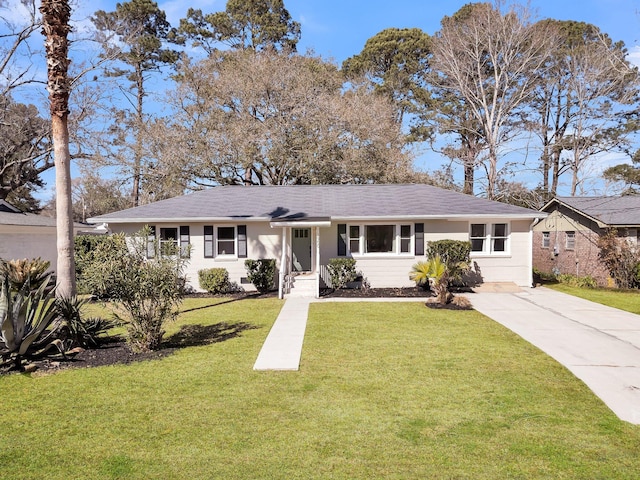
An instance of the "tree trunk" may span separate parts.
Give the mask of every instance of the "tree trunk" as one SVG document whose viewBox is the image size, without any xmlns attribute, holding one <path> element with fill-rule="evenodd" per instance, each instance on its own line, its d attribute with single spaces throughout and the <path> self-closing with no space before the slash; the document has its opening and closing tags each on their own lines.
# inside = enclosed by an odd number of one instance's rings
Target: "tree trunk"
<svg viewBox="0 0 640 480">
<path fill-rule="evenodd" d="M 57 249 L 58 253 L 56 270 L 57 276 L 57 285 L 56 296 L 61 297 L 70 297 L 76 294 L 73 227 L 73 220 L 71 202 L 71 187 L 68 119 L 68 109 L 70 86 L 68 75 L 68 68 L 70 61 L 67 57 L 68 53 L 68 43 L 67 36 L 70 30 L 69 22 L 71 11 L 68 0 L 43 0 L 40 9 L 42 16 L 42 32 L 45 37 L 45 43 L 48 77 L 47 89 L 49 93 L 50 109 L 52 120 L 52 134 L 56 175 L 56 203 Z"/>
<path fill-rule="evenodd" d="M 69 136 L 66 114 L 63 118 L 56 115 L 52 117 L 52 132 L 54 148 L 56 179 L 56 211 L 57 243 L 57 296 L 67 298 L 76 295 L 76 286 L 74 252 L 73 216 L 72 205 L 69 142 Z"/>
</svg>

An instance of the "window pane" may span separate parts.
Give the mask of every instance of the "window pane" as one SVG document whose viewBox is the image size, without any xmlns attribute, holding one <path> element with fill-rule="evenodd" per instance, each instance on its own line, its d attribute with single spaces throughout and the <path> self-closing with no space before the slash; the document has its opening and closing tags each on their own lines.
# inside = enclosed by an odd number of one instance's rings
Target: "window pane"
<svg viewBox="0 0 640 480">
<path fill-rule="evenodd" d="M 218 239 L 223 240 L 233 240 L 235 236 L 235 231 L 234 227 L 218 227 Z"/>
<path fill-rule="evenodd" d="M 485 224 L 472 224 L 471 227 L 471 237 L 484 237 L 485 235 Z"/>
<path fill-rule="evenodd" d="M 218 236 L 217 241 L 217 255 L 235 255 L 235 227 L 218 227 L 217 232 Z"/>
<path fill-rule="evenodd" d="M 575 249 L 575 232 L 567 232 L 566 235 L 566 249 L 571 250 Z"/>
<path fill-rule="evenodd" d="M 177 238 L 177 228 L 162 228 L 160 229 L 161 235 L 161 240 L 176 240 Z"/>
<path fill-rule="evenodd" d="M 471 242 L 471 251 L 476 252 L 480 252 L 484 251 L 484 239 L 472 239 Z"/>
<path fill-rule="evenodd" d="M 392 252 L 394 244 L 394 225 L 371 225 L 366 227 L 366 251 L 369 253 Z"/>
<path fill-rule="evenodd" d="M 503 224 L 494 224 L 494 231 L 493 235 L 496 237 L 506 237 L 506 233 L 507 229 L 506 228 L 506 224 L 502 223 Z"/>
<path fill-rule="evenodd" d="M 550 232 L 543 232 L 543 248 L 548 248 L 550 245 Z"/>
<path fill-rule="evenodd" d="M 349 234 L 350 238 L 359 238 L 360 234 L 359 231 L 359 226 L 350 226 L 349 229 Z"/>
<path fill-rule="evenodd" d="M 218 254 L 221 255 L 230 255 L 234 254 L 234 241 L 228 241 L 224 240 L 226 241 L 219 241 L 218 244 Z"/>
<path fill-rule="evenodd" d="M 349 248 L 352 254 L 353 253 L 359 253 L 359 239 L 355 238 L 357 239 L 350 239 Z"/>
<path fill-rule="evenodd" d="M 410 225 L 401 225 L 401 237 L 405 238 L 410 237 L 411 233 L 411 229 Z"/>
<path fill-rule="evenodd" d="M 504 252 L 505 250 L 506 240 L 502 238 L 497 238 L 493 240 L 493 251 L 496 252 Z"/>
<path fill-rule="evenodd" d="M 401 238 L 401 253 L 408 253 L 410 250 L 410 246 L 411 240 L 406 238 Z"/>
<path fill-rule="evenodd" d="M 213 257 L 213 226 L 204 226 L 204 257 L 209 258 Z"/>
</svg>

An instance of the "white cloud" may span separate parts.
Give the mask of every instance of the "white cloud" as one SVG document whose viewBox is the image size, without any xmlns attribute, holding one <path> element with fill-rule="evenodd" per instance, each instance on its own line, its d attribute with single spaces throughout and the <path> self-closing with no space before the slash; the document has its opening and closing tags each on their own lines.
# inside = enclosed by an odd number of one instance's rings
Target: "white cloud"
<svg viewBox="0 0 640 480">
<path fill-rule="evenodd" d="M 640 46 L 636 45 L 628 49 L 627 60 L 632 64 L 638 67 L 640 67 Z"/>
</svg>

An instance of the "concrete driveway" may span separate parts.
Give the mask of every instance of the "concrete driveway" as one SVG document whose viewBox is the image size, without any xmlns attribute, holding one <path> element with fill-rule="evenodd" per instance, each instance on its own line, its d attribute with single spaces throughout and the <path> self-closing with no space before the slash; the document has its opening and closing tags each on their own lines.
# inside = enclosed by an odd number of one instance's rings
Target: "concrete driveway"
<svg viewBox="0 0 640 480">
<path fill-rule="evenodd" d="M 475 309 L 505 326 L 561 363 L 586 384 L 620 419 L 640 425 L 640 316 L 591 302 L 545 288 L 540 287 L 512 292 L 482 292 L 467 295 Z"/>
</svg>

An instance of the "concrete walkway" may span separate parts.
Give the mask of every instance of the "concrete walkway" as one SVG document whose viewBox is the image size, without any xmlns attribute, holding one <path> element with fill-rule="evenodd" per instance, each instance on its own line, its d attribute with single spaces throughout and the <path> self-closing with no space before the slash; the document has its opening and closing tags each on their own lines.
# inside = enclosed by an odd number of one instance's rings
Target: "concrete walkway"
<svg viewBox="0 0 640 480">
<path fill-rule="evenodd" d="M 541 287 L 513 293 L 477 293 L 468 295 L 475 309 L 505 326 L 561 363 L 580 379 L 621 419 L 636 424 L 640 424 L 640 316 L 605 306 Z"/>
<path fill-rule="evenodd" d="M 308 315 L 309 305 L 313 298 L 305 297 L 291 297 L 286 299 L 284 304 L 264 343 L 253 368 L 255 370 L 298 370 L 301 356 L 302 348 Z"/>
</svg>

